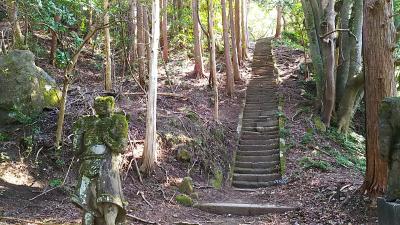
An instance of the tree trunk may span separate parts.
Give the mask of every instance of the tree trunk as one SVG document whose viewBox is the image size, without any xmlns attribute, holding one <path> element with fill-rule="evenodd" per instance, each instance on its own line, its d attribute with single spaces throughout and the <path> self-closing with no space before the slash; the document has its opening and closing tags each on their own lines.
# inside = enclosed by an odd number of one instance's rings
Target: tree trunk
<svg viewBox="0 0 400 225">
<path fill-rule="evenodd" d="M 248 57 L 248 47 L 247 23 L 247 0 L 242 0 L 241 10 L 242 12 L 241 24 L 242 46 L 242 58 L 245 59 Z"/>
<path fill-rule="evenodd" d="M 103 7 L 105 12 L 104 15 L 103 23 L 106 27 L 104 29 L 104 41 L 105 49 L 104 47 L 105 63 L 105 90 L 108 91 L 112 91 L 112 84 L 111 63 L 111 40 L 109 28 L 107 25 L 109 24 L 109 17 L 108 12 L 109 4 L 108 0 L 103 0 Z"/>
<path fill-rule="evenodd" d="M 324 94 L 322 113 L 322 120 L 326 126 L 330 126 L 330 122 L 335 102 L 335 69 L 336 65 L 335 54 L 335 31 L 329 35 L 323 38 L 323 46 L 326 74 Z M 334 6 L 335 2 L 334 0 L 330 0 L 327 5 L 325 9 L 325 17 L 326 21 L 323 29 L 324 33 L 328 33 L 335 30 L 335 15 Z"/>
<path fill-rule="evenodd" d="M 143 7 L 138 1 L 137 6 L 137 49 L 139 65 L 138 67 L 139 77 L 139 84 L 144 87 L 145 85 L 145 42 L 144 38 L 143 17 Z"/>
<path fill-rule="evenodd" d="M 223 33 L 224 47 L 224 51 L 226 66 L 226 88 L 227 94 L 228 96 L 232 96 L 234 87 L 234 82 L 232 70 L 232 65 L 230 53 L 229 33 L 228 29 L 228 23 L 226 13 L 226 4 L 225 0 L 221 0 L 222 15 Z"/>
<path fill-rule="evenodd" d="M 168 62 L 168 52 L 169 50 L 168 45 L 167 20 L 167 8 L 168 0 L 161 0 L 162 2 L 162 19 L 161 26 L 162 32 L 161 30 L 162 36 L 162 48 L 163 60 L 164 62 Z"/>
<path fill-rule="evenodd" d="M 200 31 L 199 23 L 198 18 L 199 18 L 198 13 L 198 0 L 192 0 L 192 18 L 193 22 L 194 42 L 194 58 L 195 60 L 194 75 L 198 78 L 204 77 L 204 70 L 203 63 L 201 46 Z"/>
<path fill-rule="evenodd" d="M 238 55 L 237 51 L 236 40 L 236 36 L 234 22 L 234 21 L 233 0 L 229 0 L 229 16 L 231 32 L 232 51 L 233 70 L 234 77 L 234 81 L 240 81 L 241 79 L 241 75 L 239 69 Z"/>
<path fill-rule="evenodd" d="M 128 43 L 128 55 L 127 60 L 128 62 L 128 66 L 133 64 L 133 63 L 137 57 L 136 44 L 137 34 L 136 33 L 137 22 L 136 18 L 137 18 L 136 14 L 137 6 L 136 0 L 129 0 L 129 4 L 128 21 L 128 36 L 129 34 Z"/>
<path fill-rule="evenodd" d="M 7 6 L 8 10 L 7 11 L 10 23 L 11 23 L 13 32 L 13 47 L 16 49 L 24 49 L 24 37 L 21 30 L 18 20 L 18 10 L 17 1 L 15 0 L 7 0 Z"/>
<path fill-rule="evenodd" d="M 219 119 L 219 114 L 218 103 L 219 105 L 218 96 L 218 81 L 216 71 L 216 56 L 215 47 L 214 26 L 214 9 L 213 0 L 209 0 L 208 11 L 209 9 L 208 26 L 209 30 L 210 46 L 210 76 L 212 76 L 213 89 L 214 95 L 214 118 L 217 122 Z"/>
<path fill-rule="evenodd" d="M 342 95 L 341 100 L 339 101 L 337 114 L 338 120 L 338 131 L 347 134 L 352 117 L 357 106 L 355 102 L 361 90 L 364 84 L 364 74 L 361 72 L 362 68 L 361 56 L 362 44 L 362 35 L 363 13 L 363 0 L 355 0 L 352 11 L 351 19 L 350 30 L 355 37 L 351 36 L 346 44 L 343 43 L 342 47 L 350 49 L 348 62 L 349 61 L 349 65 L 348 74 L 346 79 L 347 83 Z M 337 86 L 337 92 L 339 89 Z M 339 67 L 338 70 L 339 73 Z"/>
<path fill-rule="evenodd" d="M 312 60 L 315 74 L 315 78 L 317 82 L 316 88 L 317 90 L 317 99 L 319 105 L 322 98 L 322 92 L 324 72 L 324 67 L 322 57 L 321 49 L 320 49 L 318 32 L 319 28 L 317 28 L 319 24 L 315 24 L 315 16 L 312 7 L 309 0 L 301 0 L 304 13 L 305 20 L 305 24 L 309 41 L 309 45 L 310 53 Z"/>
<path fill-rule="evenodd" d="M 151 53 L 150 40 L 150 36 L 149 31 L 150 33 L 149 23 L 149 19 L 148 10 L 146 6 L 143 6 L 143 23 L 144 31 L 143 29 L 144 34 L 145 44 L 146 53 L 147 69 L 148 73 L 146 74 L 149 74 L 150 68 Z"/>
<path fill-rule="evenodd" d="M 143 154 L 143 162 L 141 166 L 141 171 L 148 175 L 154 168 L 154 164 L 157 160 L 157 150 L 156 127 L 156 116 L 157 94 L 157 80 L 158 70 L 157 66 L 158 62 L 158 49 L 160 34 L 160 5 L 159 0 L 153 0 L 152 5 L 152 13 L 151 54 L 149 77 L 149 85 L 147 105 L 146 128 L 146 133 L 145 144 Z"/>
<path fill-rule="evenodd" d="M 276 7 L 277 14 L 276 21 L 276 25 L 275 38 L 281 38 L 282 26 L 282 7 L 279 3 Z"/>
<path fill-rule="evenodd" d="M 52 30 L 51 31 L 52 36 L 51 43 L 49 59 L 50 64 L 54 66 L 55 65 L 55 61 L 57 48 L 57 35 L 56 31 Z M 55 23 L 57 24 L 61 21 L 61 17 L 59 15 L 55 15 L 54 18 Z"/>
<path fill-rule="evenodd" d="M 235 24 L 236 42 L 237 52 L 239 65 L 242 65 L 242 55 L 241 36 L 241 25 L 240 6 L 240 0 L 235 0 Z"/>
<path fill-rule="evenodd" d="M 363 42 L 364 65 L 365 79 L 366 123 L 366 157 L 367 165 L 363 189 L 369 196 L 375 196 L 383 193 L 386 189 L 387 177 L 387 163 L 381 159 L 379 153 L 378 130 L 379 125 L 378 116 L 378 111 L 381 102 L 385 97 L 394 96 L 396 91 L 395 84 L 393 51 L 396 43 L 395 36 L 395 29 L 393 19 L 392 1 L 384 0 L 366 0 L 364 7 Z"/>
</svg>

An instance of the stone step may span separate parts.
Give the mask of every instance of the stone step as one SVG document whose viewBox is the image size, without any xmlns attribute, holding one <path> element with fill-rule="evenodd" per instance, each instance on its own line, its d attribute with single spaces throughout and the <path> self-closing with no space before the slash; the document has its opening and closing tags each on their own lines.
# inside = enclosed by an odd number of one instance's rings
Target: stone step
<svg viewBox="0 0 400 225">
<path fill-rule="evenodd" d="M 299 207 L 284 206 L 280 205 L 266 204 L 258 204 L 236 203 L 228 203 L 223 202 L 219 203 L 199 203 L 193 206 L 203 211 L 216 214 L 229 214 L 243 216 L 254 216 L 273 213 L 283 213 L 288 211 L 297 210 Z"/>
<path fill-rule="evenodd" d="M 239 145 L 238 148 L 241 151 L 259 151 L 272 150 L 279 149 L 279 142 L 274 142 L 263 145 Z"/>
<path fill-rule="evenodd" d="M 237 155 L 236 158 L 237 162 L 264 162 L 279 161 L 280 156 L 278 155 L 280 154 L 273 154 L 275 155 L 265 156 L 243 156 Z"/>
<path fill-rule="evenodd" d="M 238 181 L 258 182 L 267 182 L 274 181 L 280 179 L 280 174 L 276 173 L 277 174 L 240 174 L 234 173 L 233 176 L 233 180 Z"/>
<path fill-rule="evenodd" d="M 250 119 L 259 118 L 259 119 L 271 116 L 276 116 L 278 112 L 278 110 L 263 111 L 261 110 L 244 110 L 243 113 L 243 118 Z"/>
<path fill-rule="evenodd" d="M 241 137 L 240 141 L 239 139 L 239 144 L 242 145 L 266 145 L 278 143 L 279 145 L 279 138 L 270 139 L 272 138 L 266 139 L 268 138 L 262 139 L 243 139 L 243 137 Z"/>
<path fill-rule="evenodd" d="M 270 156 L 272 155 L 279 154 L 279 149 L 274 149 L 270 150 L 257 150 L 253 151 L 247 150 L 240 150 L 236 152 L 236 155 L 241 156 Z"/>
<path fill-rule="evenodd" d="M 242 124 L 243 127 L 264 127 L 277 126 L 279 125 L 279 121 L 277 119 L 273 119 L 275 120 L 271 120 L 262 122 L 257 122 L 243 121 Z"/>
<path fill-rule="evenodd" d="M 257 182 L 239 181 L 233 180 L 232 182 L 232 186 L 239 188 L 262 188 L 272 186 L 277 184 L 273 181 L 265 182 Z"/>
<path fill-rule="evenodd" d="M 236 161 L 235 166 L 236 167 L 244 168 L 261 169 L 279 168 L 279 161 L 261 162 L 244 162 Z"/>
<path fill-rule="evenodd" d="M 261 140 L 272 139 L 279 138 L 279 132 L 277 131 L 273 131 L 265 133 L 249 131 L 245 131 L 241 133 L 241 139 L 244 140 Z"/>
<path fill-rule="evenodd" d="M 279 171 L 279 169 L 277 165 L 276 167 L 274 167 L 263 169 L 246 168 L 236 167 L 234 169 L 234 173 L 243 174 L 267 174 L 278 173 Z"/>
<path fill-rule="evenodd" d="M 273 131 L 277 131 L 279 130 L 277 126 L 271 126 L 267 127 L 261 126 L 253 126 L 255 127 L 250 126 L 248 127 L 242 127 L 241 131 L 254 131 L 263 133 Z"/>
</svg>

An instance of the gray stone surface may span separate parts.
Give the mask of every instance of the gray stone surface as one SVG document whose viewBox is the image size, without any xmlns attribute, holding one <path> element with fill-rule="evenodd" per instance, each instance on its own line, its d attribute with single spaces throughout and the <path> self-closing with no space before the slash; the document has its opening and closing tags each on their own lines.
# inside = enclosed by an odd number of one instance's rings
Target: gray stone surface
<svg viewBox="0 0 400 225">
<path fill-rule="evenodd" d="M 378 217 L 379 225 L 400 225 L 400 203 L 390 202 L 386 202 L 384 198 L 378 198 L 377 202 L 378 208 Z"/>
<path fill-rule="evenodd" d="M 246 216 L 251 216 L 267 214 L 272 213 L 282 213 L 298 209 L 300 207 L 285 206 L 281 206 L 269 204 L 257 204 L 235 203 L 200 203 L 193 206 L 203 211 L 216 214 L 228 214 Z"/>
<path fill-rule="evenodd" d="M 59 101 L 57 97 L 59 93 L 55 88 L 55 81 L 42 69 L 36 66 L 34 60 L 34 56 L 32 52 L 25 50 L 14 50 L 5 55 L 0 56 L 0 124 L 5 124 L 17 121 L 16 117 L 20 117 L 24 115 L 30 117 L 34 116 L 41 112 L 43 108 L 56 106 Z"/>
</svg>

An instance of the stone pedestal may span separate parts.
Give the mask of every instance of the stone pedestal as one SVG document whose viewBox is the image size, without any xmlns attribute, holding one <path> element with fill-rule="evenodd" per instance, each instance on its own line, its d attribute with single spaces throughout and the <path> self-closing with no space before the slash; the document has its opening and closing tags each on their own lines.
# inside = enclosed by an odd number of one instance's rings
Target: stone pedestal
<svg viewBox="0 0 400 225">
<path fill-rule="evenodd" d="M 400 225 L 400 204 L 395 202 L 386 202 L 384 198 L 379 198 L 377 199 L 378 217 L 379 225 Z"/>
</svg>

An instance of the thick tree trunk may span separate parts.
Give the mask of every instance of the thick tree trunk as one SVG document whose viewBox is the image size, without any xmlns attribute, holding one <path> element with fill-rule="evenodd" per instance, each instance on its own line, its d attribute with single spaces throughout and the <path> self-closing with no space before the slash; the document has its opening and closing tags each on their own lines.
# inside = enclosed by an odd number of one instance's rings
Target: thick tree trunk
<svg viewBox="0 0 400 225">
<path fill-rule="evenodd" d="M 240 4 L 240 0 L 235 0 L 235 24 L 236 42 L 237 52 L 239 65 L 242 65 L 242 55 L 241 36 L 241 21 Z"/>
<path fill-rule="evenodd" d="M 349 47 L 349 38 L 355 38 L 349 36 L 349 32 L 344 31 L 340 33 L 338 40 L 339 48 L 339 54 L 337 71 L 336 86 L 336 102 L 339 103 L 344 93 L 344 90 L 346 86 L 350 64 L 350 53 L 351 47 Z M 339 16 L 340 20 L 339 24 L 339 28 L 344 30 L 349 28 L 349 18 L 351 9 L 352 1 L 342 1 L 342 6 L 340 10 L 340 14 Z"/>
<path fill-rule="evenodd" d="M 55 61 L 57 48 L 57 34 L 53 29 L 51 32 L 52 36 L 50 48 L 50 52 L 49 59 L 50 64 L 54 66 L 55 65 Z M 61 19 L 62 18 L 58 15 L 55 15 L 54 18 L 55 23 L 59 23 Z"/>
<path fill-rule="evenodd" d="M 363 13 L 363 0 L 355 0 L 352 11 L 351 19 L 350 30 L 355 37 L 351 36 L 346 44 L 342 44 L 343 48 L 347 48 L 350 49 L 348 62 L 349 61 L 348 77 L 346 78 L 347 82 L 345 89 L 343 91 L 341 99 L 339 102 L 337 115 L 338 121 L 338 128 L 339 132 L 347 133 L 352 117 L 357 106 L 355 102 L 361 90 L 364 84 L 364 74 L 361 72 L 362 68 L 361 56 L 362 44 L 362 35 Z M 337 92 L 339 89 L 337 86 Z"/>
<path fill-rule="evenodd" d="M 104 45 L 105 65 L 105 90 L 108 91 L 112 91 L 112 84 L 111 63 L 111 42 L 110 31 L 108 26 L 109 22 L 109 17 L 108 12 L 109 4 L 108 0 L 103 0 L 103 8 L 105 12 L 104 14 L 103 23 L 106 27 L 104 29 Z"/>
<path fill-rule="evenodd" d="M 194 61 L 195 59 L 194 75 L 198 78 L 204 77 L 204 70 L 203 63 L 201 46 L 200 31 L 199 23 L 198 18 L 199 18 L 198 13 L 198 0 L 192 0 L 192 18 L 193 22 L 194 42 Z"/>
<path fill-rule="evenodd" d="M 366 121 L 366 154 L 367 166 L 363 188 L 368 195 L 375 196 L 384 192 L 386 187 L 387 179 L 387 163 L 381 159 L 379 153 L 378 130 L 378 111 L 381 101 L 386 97 L 395 95 L 395 84 L 393 51 L 396 43 L 395 36 L 395 29 L 393 19 L 392 1 L 384 0 L 366 0 L 364 7 L 363 42 L 365 81 Z"/>
<path fill-rule="evenodd" d="M 282 7 L 281 5 L 277 5 L 276 7 L 277 15 L 276 19 L 276 23 L 275 38 L 281 38 L 282 26 Z"/>
<path fill-rule="evenodd" d="M 129 65 L 128 66 L 133 64 L 133 63 L 137 57 L 136 44 L 137 34 L 136 30 L 137 24 L 136 15 L 137 9 L 136 0 L 129 0 L 129 4 L 128 21 L 128 36 L 129 34 L 128 41 L 128 55 L 127 60 Z"/>
<path fill-rule="evenodd" d="M 335 102 L 335 83 L 336 85 L 335 78 L 336 65 L 335 54 L 335 42 L 336 36 L 334 30 L 336 29 L 335 24 L 335 13 L 334 8 L 335 2 L 334 0 L 330 0 L 327 5 L 325 9 L 325 19 L 326 19 L 323 31 L 327 34 L 327 33 L 332 32 L 332 33 L 323 38 L 324 63 L 325 64 L 326 74 L 324 93 L 322 113 L 322 120 L 326 126 L 330 126 L 330 122 Z"/>
<path fill-rule="evenodd" d="M 233 71 L 234 77 L 234 81 L 240 81 L 241 79 L 241 75 L 239 69 L 238 55 L 237 51 L 236 40 L 236 35 L 234 23 L 234 17 L 233 4 L 233 0 L 229 0 L 229 16 L 231 32 L 232 51 Z"/>
<path fill-rule="evenodd" d="M 162 43 L 162 54 L 163 60 L 164 62 L 168 62 L 168 52 L 169 50 L 168 45 L 168 41 L 167 22 L 167 8 L 168 0 L 161 0 L 162 2 L 162 20 L 161 25 Z"/>
<path fill-rule="evenodd" d="M 146 128 L 146 133 L 145 144 L 143 154 L 143 162 L 141 166 L 141 169 L 145 174 L 149 174 L 154 169 L 154 164 L 157 160 L 157 150 L 156 127 L 156 116 L 157 94 L 157 80 L 158 70 L 157 66 L 158 62 L 158 49 L 160 34 L 160 5 L 159 0 L 153 0 L 152 7 L 152 24 L 151 55 L 149 77 L 149 85 L 147 105 Z"/>
<path fill-rule="evenodd" d="M 150 68 L 151 49 L 150 44 L 150 36 L 149 31 L 150 33 L 149 23 L 149 19 L 148 10 L 146 6 L 144 6 L 143 9 L 143 23 L 144 31 L 145 46 L 146 52 L 147 70 L 147 74 L 149 74 Z"/>
<path fill-rule="evenodd" d="M 214 95 L 214 118 L 217 122 L 219 119 L 219 111 L 218 88 L 218 81 L 216 71 L 216 56 L 215 47 L 214 26 L 214 9 L 213 0 L 209 0 L 208 10 L 209 10 L 208 24 L 210 41 L 210 76 L 212 76 L 213 89 Z"/>
<path fill-rule="evenodd" d="M 232 70 L 232 65 L 230 53 L 230 49 L 228 25 L 227 17 L 226 12 L 226 4 L 225 0 L 221 0 L 222 15 L 223 33 L 224 47 L 224 51 L 226 66 L 226 88 L 227 94 L 228 96 L 232 96 L 234 87 L 234 82 Z"/>
<path fill-rule="evenodd" d="M 138 67 L 139 77 L 139 81 L 140 85 L 144 87 L 145 85 L 145 46 L 143 20 L 143 6 L 139 3 L 137 3 L 137 49 L 139 65 Z"/>
</svg>

